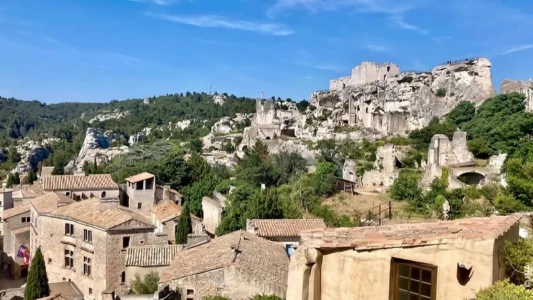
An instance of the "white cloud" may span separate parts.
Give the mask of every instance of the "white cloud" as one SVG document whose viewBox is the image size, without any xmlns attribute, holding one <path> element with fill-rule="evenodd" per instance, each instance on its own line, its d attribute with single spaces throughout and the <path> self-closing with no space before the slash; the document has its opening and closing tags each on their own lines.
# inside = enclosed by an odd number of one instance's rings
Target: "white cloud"
<svg viewBox="0 0 533 300">
<path fill-rule="evenodd" d="M 342 66 L 331 64 L 319 64 L 317 65 L 313 65 L 312 67 L 316 69 L 327 71 L 341 72 L 344 68 Z"/>
<path fill-rule="evenodd" d="M 424 2 L 424 0 L 353 0 L 277 0 L 275 4 L 268 9 L 267 14 L 270 17 L 274 17 L 282 11 L 294 9 L 301 9 L 308 10 L 312 12 L 327 11 L 334 11 L 346 7 L 352 7 L 360 12 L 369 13 L 399 14 L 404 13 L 415 8 L 420 2 Z"/>
<path fill-rule="evenodd" d="M 394 16 L 390 18 L 392 19 L 391 20 L 395 26 L 402 29 L 414 31 L 424 35 L 428 33 L 428 31 L 426 29 L 422 28 L 419 27 L 409 23 L 405 22 L 401 16 Z"/>
<path fill-rule="evenodd" d="M 223 16 L 211 15 L 179 15 L 155 14 L 148 12 L 147 15 L 159 19 L 182 24 L 205 28 L 223 28 L 237 30 L 257 32 L 278 36 L 286 36 L 295 33 L 285 25 L 272 23 L 263 23 L 239 20 L 233 20 Z"/>
<path fill-rule="evenodd" d="M 524 45 L 512 48 L 508 50 L 501 53 L 501 55 L 506 55 L 517 52 L 522 51 L 528 50 L 533 48 L 533 44 L 527 44 L 529 45 Z"/>
<path fill-rule="evenodd" d="M 390 51 L 390 48 L 386 46 L 382 45 L 372 44 L 367 44 L 366 47 L 367 49 L 378 52 L 386 52 Z"/>
</svg>

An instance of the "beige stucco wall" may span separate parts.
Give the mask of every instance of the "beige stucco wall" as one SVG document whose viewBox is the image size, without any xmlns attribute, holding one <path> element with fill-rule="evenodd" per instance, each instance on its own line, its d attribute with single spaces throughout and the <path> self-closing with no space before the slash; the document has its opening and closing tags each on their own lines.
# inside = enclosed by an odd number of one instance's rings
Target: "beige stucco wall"
<svg viewBox="0 0 533 300">
<path fill-rule="evenodd" d="M 403 259 L 437 266 L 437 299 L 469 299 L 474 297 L 476 292 L 483 288 L 491 285 L 496 281 L 503 278 L 503 274 L 498 254 L 505 240 L 514 242 L 518 240 L 518 224 L 509 231 L 497 240 L 483 240 L 461 239 L 450 241 L 444 244 L 410 248 L 395 248 L 370 251 L 338 250 L 331 252 L 321 251 L 323 255 L 320 269 L 317 273 L 319 283 L 313 283 L 313 274 L 306 258 L 306 254 L 310 249 L 306 247 L 300 247 L 292 258 L 289 273 L 289 287 L 286 300 L 300 300 L 304 299 L 323 300 L 365 299 L 372 300 L 389 300 L 391 263 L 393 258 Z M 473 268 L 473 275 L 467 284 L 461 285 L 457 279 L 457 263 Z M 321 292 L 319 297 L 312 297 L 312 293 L 317 290 Z"/>
<path fill-rule="evenodd" d="M 64 190 L 54 191 L 56 192 L 67 196 L 72 197 L 72 195 L 76 195 L 82 197 L 82 194 L 85 194 L 89 199 L 91 194 L 92 194 L 97 198 L 101 198 L 103 192 L 105 192 L 105 197 L 103 198 L 118 198 L 119 196 L 119 187 L 112 189 L 108 189 L 86 190 L 70 190 L 68 191 Z"/>
<path fill-rule="evenodd" d="M 12 257 L 16 257 L 17 252 L 20 245 L 15 245 L 15 238 L 11 231 L 15 229 L 29 225 L 29 223 L 22 223 L 22 217 L 30 217 L 30 212 L 25 212 L 27 213 L 20 214 L 6 219 L 4 225 L 4 246 L 3 250 L 8 256 Z M 29 246 L 29 244 L 25 246 Z"/>
<path fill-rule="evenodd" d="M 155 204 L 155 199 L 156 183 L 154 177 L 153 181 L 152 188 L 147 190 L 146 180 L 142 181 L 143 189 L 136 190 L 136 183 L 126 182 L 127 188 L 127 193 L 129 200 L 129 205 L 130 209 L 138 210 L 142 214 L 146 216 L 150 216 L 152 210 Z M 138 209 L 138 204 L 141 203 L 141 210 Z"/>
</svg>

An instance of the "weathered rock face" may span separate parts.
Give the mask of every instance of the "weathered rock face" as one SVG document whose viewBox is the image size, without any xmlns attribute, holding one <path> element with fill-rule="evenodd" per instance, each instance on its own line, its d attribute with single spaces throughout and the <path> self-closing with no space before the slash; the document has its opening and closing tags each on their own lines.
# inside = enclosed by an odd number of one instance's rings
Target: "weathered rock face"
<svg viewBox="0 0 533 300">
<path fill-rule="evenodd" d="M 226 100 L 226 96 L 222 95 L 214 95 L 213 98 L 215 104 L 222 105 L 224 104 Z"/>
<path fill-rule="evenodd" d="M 96 115 L 95 117 L 90 120 L 89 119 L 89 123 L 92 123 L 96 121 L 104 121 L 112 119 L 119 119 L 124 117 L 128 115 L 129 113 L 129 111 L 120 112 L 118 109 L 112 112 L 109 112 Z"/>
<path fill-rule="evenodd" d="M 17 146 L 16 149 L 21 157 L 21 161 L 17 165 L 13 171 L 20 174 L 28 172 L 33 168 L 37 167 L 38 163 L 46 159 L 50 153 L 46 146 L 51 145 L 51 144 L 60 140 L 59 138 L 52 138 L 48 139 L 44 139 L 41 143 L 30 140 L 23 144 Z"/>
<path fill-rule="evenodd" d="M 311 96 L 312 114 L 316 119 L 327 117 L 326 126 L 351 126 L 359 128 L 372 128 L 386 135 L 406 135 L 408 131 L 421 128 L 426 125 L 434 117 L 443 117 L 461 101 L 471 101 L 479 105 L 486 99 L 492 97 L 496 94 L 491 82 L 491 64 L 489 60 L 484 58 L 480 58 L 462 62 L 450 63 L 435 67 L 431 72 L 419 73 L 412 72 L 400 73 L 397 65 L 391 64 L 377 64 L 365 62 L 353 69 L 351 76 L 330 81 L 330 91 L 315 93 Z"/>
<path fill-rule="evenodd" d="M 517 92 L 525 96 L 526 98 L 526 112 L 533 112 L 533 82 L 530 78 L 526 81 L 513 81 L 508 79 L 504 79 L 500 87 L 500 94 L 504 94 L 508 93 Z"/>
<path fill-rule="evenodd" d="M 130 135 L 129 140 L 128 138 L 128 143 L 130 146 L 136 143 L 141 142 L 142 142 L 143 138 L 151 134 L 152 128 L 146 127 L 140 132 L 136 134 Z"/>
<path fill-rule="evenodd" d="M 78 171 L 82 170 L 85 162 L 93 163 L 95 160 L 97 164 L 109 161 L 116 155 L 128 152 L 128 147 L 125 146 L 109 148 L 113 140 L 114 140 L 119 136 L 111 132 L 99 133 L 95 128 L 87 128 L 86 135 L 82 147 L 77 158 L 64 168 L 67 171 Z"/>
<path fill-rule="evenodd" d="M 404 155 L 404 153 L 393 145 L 391 144 L 387 144 L 378 148 L 376 154 L 376 159 L 373 170 L 368 171 L 363 174 L 362 182 L 363 186 L 375 186 L 390 187 L 399 176 L 399 171 L 397 168 L 398 163 Z"/>
</svg>

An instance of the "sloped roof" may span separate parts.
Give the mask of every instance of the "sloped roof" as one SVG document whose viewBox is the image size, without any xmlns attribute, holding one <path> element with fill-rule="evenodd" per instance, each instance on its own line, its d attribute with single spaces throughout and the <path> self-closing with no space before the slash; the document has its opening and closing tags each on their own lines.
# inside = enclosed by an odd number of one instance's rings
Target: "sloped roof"
<svg viewBox="0 0 533 300">
<path fill-rule="evenodd" d="M 118 189 L 118 185 L 114 182 L 110 174 L 91 174 L 86 176 L 64 175 L 55 175 L 42 177 L 42 183 L 43 189 L 47 191 L 66 190 L 98 189 Z"/>
<path fill-rule="evenodd" d="M 154 267 L 159 266 L 169 266 L 177 253 L 185 248 L 185 245 L 148 245 L 150 246 L 133 247 L 127 248 L 126 261 L 126 266 Z"/>
<path fill-rule="evenodd" d="M 258 236 L 265 237 L 292 237 L 299 236 L 300 231 L 318 228 L 326 228 L 326 225 L 322 219 L 252 219 L 251 224 L 255 226 L 257 231 Z"/>
<path fill-rule="evenodd" d="M 141 215 L 125 207 L 119 205 L 107 206 L 101 209 L 100 204 L 101 200 L 96 198 L 81 201 L 57 208 L 44 214 L 53 217 L 58 217 L 69 218 L 75 220 L 98 227 L 105 230 L 110 229 L 126 222 L 134 220 L 145 224 L 149 227 L 152 227 L 151 222 Z"/>
<path fill-rule="evenodd" d="M 155 175 L 147 172 L 144 172 L 139 174 L 126 178 L 126 181 L 133 183 L 144 180 L 149 179 L 155 177 Z"/>
<path fill-rule="evenodd" d="M 31 205 L 29 204 L 25 204 L 27 205 L 24 205 L 16 207 L 3 211 L 2 215 L 2 219 L 5 220 L 14 216 L 21 215 L 19 214 L 28 213 L 31 209 Z"/>
<path fill-rule="evenodd" d="M 167 271 L 161 278 L 160 282 L 168 282 L 177 279 L 197 274 L 222 268 L 230 265 L 236 268 L 243 274 L 255 282 L 262 282 L 285 287 L 287 286 L 287 280 L 289 259 L 283 245 L 264 239 L 243 231 L 238 231 L 214 239 L 207 243 L 197 247 L 182 251 L 177 253 Z M 236 249 L 236 254 L 232 255 L 232 248 Z"/>
<path fill-rule="evenodd" d="M 170 220 L 174 219 L 180 216 L 182 211 L 182 206 L 178 205 L 173 202 L 168 200 L 165 200 L 158 203 L 157 206 L 152 209 L 152 211 L 156 217 L 160 222 L 166 222 Z M 194 215 L 190 214 L 191 218 L 202 220 Z"/>
<path fill-rule="evenodd" d="M 41 196 L 35 198 L 30 201 L 31 204 L 38 213 L 44 213 L 49 212 L 61 206 L 71 204 L 76 202 L 76 201 L 66 196 L 59 193 L 53 192 L 49 192 Z"/>
<path fill-rule="evenodd" d="M 301 232 L 301 243 L 309 247 L 318 248 L 352 248 L 356 250 L 365 250 L 408 247 L 442 244 L 452 240 L 463 239 L 495 239 L 509 231 L 520 219 L 519 214 L 509 216 L 500 216 L 477 218 L 470 218 L 424 223 L 413 223 L 383 226 L 315 229 Z"/>
</svg>

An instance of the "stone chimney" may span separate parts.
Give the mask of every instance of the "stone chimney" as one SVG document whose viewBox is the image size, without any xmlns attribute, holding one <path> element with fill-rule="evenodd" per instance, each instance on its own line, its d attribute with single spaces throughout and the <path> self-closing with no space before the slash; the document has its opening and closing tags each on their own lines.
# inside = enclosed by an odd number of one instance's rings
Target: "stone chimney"
<svg viewBox="0 0 533 300">
<path fill-rule="evenodd" d="M 99 199 L 100 203 L 99 207 L 100 211 L 106 210 L 114 207 L 118 207 L 120 204 L 119 205 L 119 200 L 118 198 L 116 199 Z"/>
<path fill-rule="evenodd" d="M 164 185 L 163 188 L 163 200 L 170 200 L 170 193 L 171 195 L 170 191 L 171 187 L 168 185 Z"/>
</svg>

